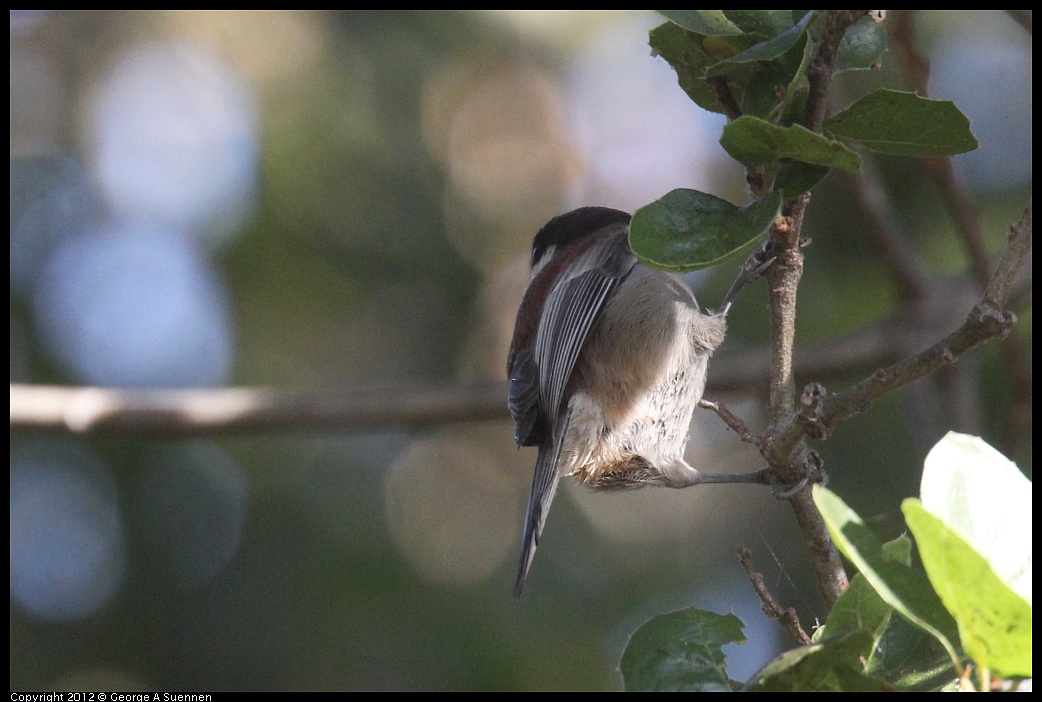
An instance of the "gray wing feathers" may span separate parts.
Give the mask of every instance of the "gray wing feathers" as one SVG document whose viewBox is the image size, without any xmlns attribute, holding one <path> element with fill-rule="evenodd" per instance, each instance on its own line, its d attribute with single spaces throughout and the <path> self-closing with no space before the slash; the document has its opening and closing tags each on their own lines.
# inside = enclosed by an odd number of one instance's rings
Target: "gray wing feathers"
<svg viewBox="0 0 1042 702">
<path fill-rule="evenodd" d="M 528 440 L 539 417 L 538 401 L 539 397 L 539 387 L 538 370 L 531 349 L 523 349 L 516 354 L 512 363 L 509 381 L 508 398 L 508 408 L 515 423 L 515 442 L 518 448 Z"/>
<path fill-rule="evenodd" d="M 557 286 L 546 300 L 536 338 L 534 357 L 538 376 L 539 406 L 548 418 L 552 433 L 550 442 L 541 446 L 531 489 L 514 596 L 519 597 L 536 549 L 560 476 L 557 465 L 568 426 L 569 418 L 563 399 L 577 359 L 589 334 L 614 291 L 637 263 L 627 244 L 627 233 L 624 228 L 601 245 L 593 248 L 577 260 L 564 275 L 566 282 Z M 526 374 L 531 356 L 515 362 L 519 384 L 532 380 Z M 528 415 L 521 413 L 526 422 L 524 427 L 515 413 L 518 431 L 530 427 Z"/>
<path fill-rule="evenodd" d="M 534 472 L 522 542 L 522 548 L 514 590 L 514 598 L 520 598 L 526 577 L 534 556 L 550 505 L 554 497 L 560 476 L 556 468 L 556 464 L 562 443 L 556 438 L 549 447 L 540 447 L 539 455 Z M 555 430 L 555 435 L 562 435 L 567 429 L 567 415 L 559 432 Z"/>
</svg>

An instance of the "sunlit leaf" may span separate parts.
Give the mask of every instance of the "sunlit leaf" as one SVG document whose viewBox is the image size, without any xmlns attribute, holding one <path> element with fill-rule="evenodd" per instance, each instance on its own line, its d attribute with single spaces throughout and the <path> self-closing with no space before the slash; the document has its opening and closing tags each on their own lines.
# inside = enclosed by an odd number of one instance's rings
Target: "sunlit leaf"
<svg viewBox="0 0 1042 702">
<path fill-rule="evenodd" d="M 837 496 L 826 488 L 816 485 L 813 491 L 814 499 L 837 546 L 868 580 L 879 595 L 891 606 L 911 621 L 931 634 L 943 645 L 955 667 L 961 663 L 957 652 L 958 632 L 955 622 L 932 587 L 925 573 L 906 565 L 890 561 L 883 556 L 883 547 L 873 532 L 864 525 L 860 517 Z"/>
<path fill-rule="evenodd" d="M 978 437 L 950 432 L 935 445 L 926 458 L 920 488 L 920 497 L 926 509 L 938 517 L 988 561 L 993 571 L 1028 603 L 1032 602 L 1032 484 L 1013 462 Z"/>
<path fill-rule="evenodd" d="M 994 572 L 986 560 L 936 516 L 927 511 L 918 499 L 906 499 L 901 506 L 915 539 L 924 567 L 936 591 L 957 622 L 963 647 L 974 661 L 1005 676 L 1030 677 L 1032 673 L 1032 606 L 1009 588 Z"/>
</svg>

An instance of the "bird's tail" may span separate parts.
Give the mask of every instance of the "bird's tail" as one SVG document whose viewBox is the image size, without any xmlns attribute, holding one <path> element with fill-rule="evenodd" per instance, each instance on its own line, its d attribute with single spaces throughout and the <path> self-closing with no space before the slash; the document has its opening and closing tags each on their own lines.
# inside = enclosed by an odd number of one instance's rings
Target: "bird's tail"
<svg viewBox="0 0 1042 702">
<path fill-rule="evenodd" d="M 559 479 L 557 463 L 561 448 L 561 439 L 567 427 L 563 426 L 549 446 L 541 446 L 534 473 L 523 535 L 521 552 L 514 592 L 514 598 L 520 598 L 525 581 L 534 556 L 550 505 L 555 494 Z"/>
</svg>

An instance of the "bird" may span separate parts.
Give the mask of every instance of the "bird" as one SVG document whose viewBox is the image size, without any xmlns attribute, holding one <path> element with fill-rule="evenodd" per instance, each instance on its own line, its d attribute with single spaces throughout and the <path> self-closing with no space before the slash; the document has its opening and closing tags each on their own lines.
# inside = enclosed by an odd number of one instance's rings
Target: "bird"
<svg viewBox="0 0 1042 702">
<path fill-rule="evenodd" d="M 531 278 L 519 307 L 508 357 L 508 407 L 515 424 L 516 447 L 537 446 L 538 450 L 523 531 L 514 597 L 520 598 L 560 478 L 565 475 L 596 490 L 624 490 L 656 485 L 677 488 L 712 482 L 763 482 L 762 472 L 739 474 L 703 474 L 684 460 L 691 418 L 705 387 L 710 356 L 723 342 L 726 331 L 726 314 L 740 286 L 759 275 L 770 262 L 754 270 L 747 265 L 717 312 L 702 312 L 689 286 L 677 275 L 641 263 L 628 245 L 630 214 L 610 207 L 582 207 L 553 218 L 535 234 L 531 255 Z"/>
</svg>

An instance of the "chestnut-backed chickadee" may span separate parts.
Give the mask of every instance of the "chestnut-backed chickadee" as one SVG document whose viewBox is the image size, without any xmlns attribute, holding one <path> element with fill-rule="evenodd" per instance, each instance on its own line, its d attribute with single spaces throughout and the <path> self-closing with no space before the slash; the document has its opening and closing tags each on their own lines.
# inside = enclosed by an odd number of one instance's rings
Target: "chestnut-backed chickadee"
<svg viewBox="0 0 1042 702">
<path fill-rule="evenodd" d="M 519 597 L 561 474 L 573 476 L 579 482 L 596 489 L 624 489 L 655 485 L 679 488 L 707 482 L 754 482 L 760 474 L 710 475 L 701 473 L 683 459 L 693 412 L 704 391 L 709 357 L 725 338 L 725 316 L 738 283 L 718 313 L 702 313 L 689 287 L 678 276 L 640 264 L 628 245 L 629 213 L 601 207 L 584 207 L 552 219 L 535 236 L 532 253 L 532 276 L 518 313 L 508 361 L 509 388 L 508 405 L 515 424 L 517 446 L 539 446 L 527 513 L 514 596 Z"/>
</svg>

